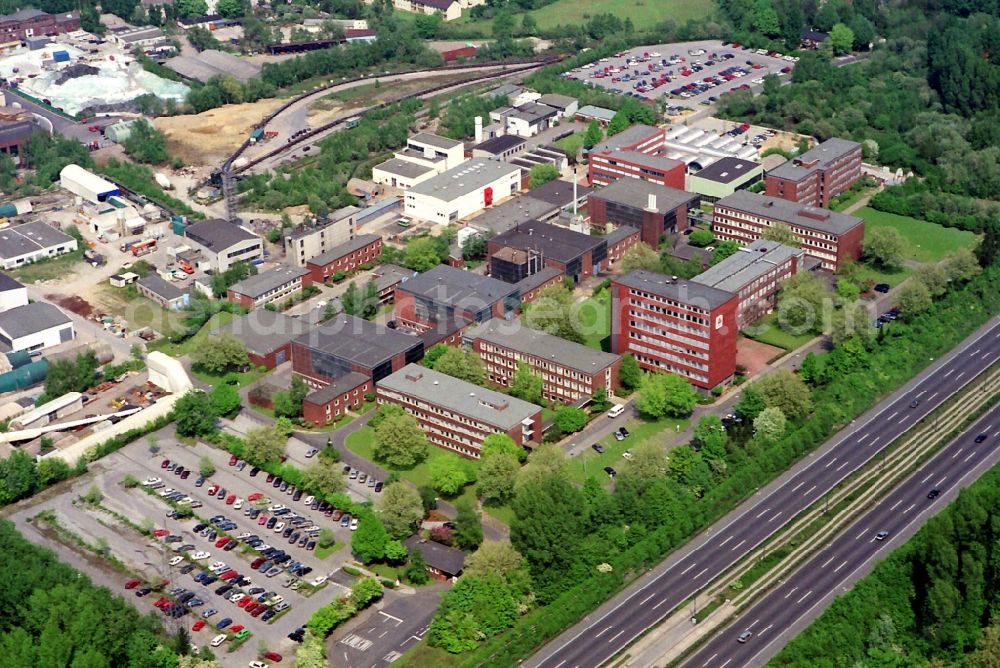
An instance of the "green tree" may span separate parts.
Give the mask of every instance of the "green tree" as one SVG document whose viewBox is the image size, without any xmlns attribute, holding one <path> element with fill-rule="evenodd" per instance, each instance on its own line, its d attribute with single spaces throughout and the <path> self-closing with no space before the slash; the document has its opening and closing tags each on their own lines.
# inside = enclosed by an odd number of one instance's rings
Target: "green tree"
<svg viewBox="0 0 1000 668">
<path fill-rule="evenodd" d="M 370 512 L 364 511 L 358 517 L 358 529 L 352 533 L 351 545 L 353 554 L 363 563 L 367 564 L 380 560 L 384 557 L 386 547 L 390 539 L 386 529 L 379 517 Z"/>
<path fill-rule="evenodd" d="M 807 272 L 800 272 L 785 280 L 780 289 L 778 301 L 778 323 L 781 328 L 794 333 L 817 332 L 822 331 L 824 307 L 827 299 L 827 290 L 821 278 Z"/>
<path fill-rule="evenodd" d="M 569 405 L 563 405 L 555 410 L 554 425 L 560 432 L 567 434 L 576 433 L 586 426 L 588 417 L 586 411 Z"/>
<path fill-rule="evenodd" d="M 512 497 L 514 492 L 514 485 L 520 466 L 517 457 L 507 452 L 503 452 L 488 456 L 484 455 L 478 472 L 476 490 L 478 495 L 484 503 L 500 505 L 507 503 Z"/>
<path fill-rule="evenodd" d="M 787 369 L 779 369 L 761 377 L 754 385 L 753 389 L 767 407 L 771 408 L 776 407 L 782 410 L 785 416 L 793 421 L 803 419 L 812 411 L 812 401 L 810 392 L 804 381 L 797 375 Z"/>
<path fill-rule="evenodd" d="M 422 272 L 432 269 L 443 261 L 440 250 L 437 243 L 433 238 L 427 237 L 421 237 L 408 243 L 404 252 L 403 262 L 404 266 L 415 271 Z"/>
<path fill-rule="evenodd" d="M 899 231 L 894 228 L 883 227 L 874 229 L 868 234 L 864 244 L 864 251 L 865 257 L 877 265 L 886 269 L 895 269 L 901 267 L 905 256 L 906 242 Z"/>
<path fill-rule="evenodd" d="M 625 251 L 618 263 L 618 270 L 620 274 L 626 274 L 637 269 L 643 269 L 648 271 L 659 272 L 661 268 L 661 263 L 660 256 L 648 245 L 640 242 L 635 244 Z"/>
<path fill-rule="evenodd" d="M 376 511 L 390 537 L 399 540 L 405 539 L 414 533 L 424 516 L 424 509 L 420 495 L 415 489 L 403 482 L 396 482 L 388 484 L 376 501 Z"/>
<path fill-rule="evenodd" d="M 515 373 L 510 390 L 511 395 L 534 404 L 541 404 L 544 381 L 543 377 L 539 374 L 535 373 L 532 368 L 528 363 L 518 360 Z"/>
<path fill-rule="evenodd" d="M 381 421 L 375 432 L 374 454 L 376 459 L 398 468 L 409 468 L 423 460 L 427 456 L 428 442 L 426 436 L 414 417 L 408 414 L 390 416 Z"/>
<path fill-rule="evenodd" d="M 226 383 L 220 383 L 212 389 L 208 397 L 210 404 L 210 412 L 215 415 L 222 416 L 231 416 L 239 410 L 242 400 L 238 391 L 235 387 Z"/>
<path fill-rule="evenodd" d="M 208 7 L 205 0 L 175 0 L 174 4 L 174 8 L 178 16 L 186 18 L 202 16 L 206 15 L 208 11 Z"/>
<path fill-rule="evenodd" d="M 0 459 L 0 505 L 7 505 L 14 502 L 32 495 L 39 489 L 40 482 L 38 471 L 30 455 L 21 450 L 14 450 L 6 459 Z"/>
<path fill-rule="evenodd" d="M 607 388 L 600 386 L 593 391 L 591 396 L 590 407 L 591 411 L 599 413 L 608 410 L 611 406 L 611 402 L 608 396 Z"/>
<path fill-rule="evenodd" d="M 246 12 L 246 8 L 242 0 L 219 0 L 216 4 L 216 12 L 226 18 L 235 19 L 242 17 Z"/>
<path fill-rule="evenodd" d="M 828 39 L 832 45 L 835 56 L 850 52 L 854 44 L 855 36 L 852 30 L 846 25 L 842 23 L 837 23 L 831 29 Z"/>
<path fill-rule="evenodd" d="M 460 549 L 468 551 L 477 549 L 483 541 L 484 536 L 480 516 L 472 502 L 467 499 L 461 499 L 456 504 L 457 516 L 456 514 L 454 536 Z"/>
<path fill-rule="evenodd" d="M 322 548 L 329 548 L 336 544 L 336 537 L 332 529 L 325 527 L 320 529 L 317 541 L 318 546 Z M 360 522 L 359 527 L 360 529 Z"/>
<path fill-rule="evenodd" d="M 711 256 L 710 265 L 714 266 L 722 261 L 738 252 L 740 247 L 739 243 L 734 240 L 727 239 L 718 242 L 715 246 L 715 249 Z"/>
<path fill-rule="evenodd" d="M 973 252 L 968 249 L 959 249 L 948 255 L 945 259 L 943 266 L 944 271 L 951 281 L 962 283 L 966 282 L 981 273 L 982 269 L 979 264 Z"/>
<path fill-rule="evenodd" d="M 846 341 L 855 337 L 860 337 L 863 342 L 870 343 L 874 331 L 870 322 L 871 316 L 865 307 L 859 303 L 852 303 L 835 312 L 831 320 L 831 340 L 834 346 L 838 346 Z"/>
<path fill-rule="evenodd" d="M 417 586 L 427 584 L 430 579 L 427 569 L 427 565 L 421 549 L 418 544 L 414 548 L 410 555 L 407 566 L 403 574 L 406 580 L 412 584 Z"/>
<path fill-rule="evenodd" d="M 513 456 L 517 461 L 524 461 L 527 457 L 527 450 L 519 445 L 505 433 L 493 433 L 484 438 L 481 447 L 480 455 L 483 462 L 489 458 L 497 455 L 506 454 Z"/>
<path fill-rule="evenodd" d="M 209 435 L 215 431 L 217 418 L 210 409 L 206 409 L 205 393 L 199 390 L 191 390 L 180 397 L 174 405 L 172 412 L 177 434 L 186 437 Z"/>
<path fill-rule="evenodd" d="M 209 477 L 215 474 L 216 469 L 214 464 L 210 457 L 204 456 L 199 459 L 199 472 L 202 477 Z"/>
<path fill-rule="evenodd" d="M 631 353 L 627 353 L 622 356 L 622 361 L 619 370 L 619 380 L 623 387 L 629 390 L 636 390 L 641 386 L 643 378 L 643 373 L 640 366 Z"/>
<path fill-rule="evenodd" d="M 485 540 L 479 546 L 477 550 L 465 560 L 464 575 L 475 577 L 484 577 L 491 574 L 495 575 L 506 581 L 514 574 L 524 568 L 524 560 L 520 553 L 507 541 L 497 541 Z"/>
<path fill-rule="evenodd" d="M 553 164 L 545 163 L 535 165 L 530 169 L 529 174 L 530 178 L 529 185 L 529 189 L 534 189 L 546 184 L 559 178 L 559 171 Z"/>
<path fill-rule="evenodd" d="M 440 35 L 444 22 L 439 11 L 429 15 L 425 14 L 417 14 L 414 18 L 414 25 L 419 36 L 423 39 L 435 39 Z"/>
<path fill-rule="evenodd" d="M 246 345 L 243 341 L 229 334 L 207 337 L 191 354 L 193 363 L 206 372 L 215 375 L 220 375 L 233 369 L 249 363 Z"/>
<path fill-rule="evenodd" d="M 344 478 L 338 465 L 334 462 L 319 460 L 306 467 L 302 472 L 301 486 L 318 496 L 325 497 L 342 493 L 345 488 Z"/>
<path fill-rule="evenodd" d="M 571 292 L 562 284 L 558 283 L 547 286 L 541 289 L 524 316 L 525 323 L 530 327 L 578 343 L 583 343 L 583 338 L 577 326 L 576 317 L 576 306 Z"/>
<path fill-rule="evenodd" d="M 486 374 L 485 367 L 480 357 L 475 351 L 465 348 L 449 347 L 437 360 L 433 365 L 434 370 L 477 385 L 481 385 L 485 382 Z"/>
<path fill-rule="evenodd" d="M 685 379 L 675 374 L 667 373 L 665 374 L 646 374 L 640 387 L 636 407 L 640 413 L 649 418 L 656 419 L 667 417 L 682 417 L 690 414 L 697 402 L 697 394 L 691 385 Z"/>
<path fill-rule="evenodd" d="M 790 227 L 782 223 L 774 223 L 765 229 L 762 234 L 762 238 L 771 241 L 797 248 L 801 245 L 798 236 L 792 231 Z"/>
<path fill-rule="evenodd" d="M 694 431 L 694 438 L 700 445 L 703 456 L 707 459 L 724 459 L 726 452 L 726 444 L 728 440 L 728 434 L 718 415 L 710 414 L 701 417 Z"/>
<path fill-rule="evenodd" d="M 776 442 L 785 434 L 786 428 L 786 419 L 785 415 L 779 407 L 770 407 L 763 410 L 753 421 L 754 433 L 761 438 L 768 442 Z"/>
<path fill-rule="evenodd" d="M 591 121 L 588 126 L 583 139 L 583 147 L 588 151 L 603 140 L 603 132 L 598 122 L 596 121 Z"/>
<path fill-rule="evenodd" d="M 429 368 L 433 368 L 438 359 L 453 347 L 443 344 L 437 344 L 425 351 L 425 353 L 423 358 L 420 363 Z"/>
<path fill-rule="evenodd" d="M 446 452 L 443 456 L 433 459 L 430 464 L 431 485 L 440 493 L 447 496 L 453 496 L 459 493 L 464 486 L 470 481 L 466 471 L 465 463 L 456 455 Z"/>
<path fill-rule="evenodd" d="M 123 148 L 128 155 L 138 161 L 150 164 L 162 164 L 168 162 L 170 158 L 164 134 L 158 130 L 145 118 L 140 118 L 133 121 L 130 127 L 129 135 L 123 144 Z"/>
<path fill-rule="evenodd" d="M 836 287 L 837 295 L 849 302 L 857 300 L 860 295 L 860 288 L 853 282 L 843 278 L 837 280 Z"/>
<path fill-rule="evenodd" d="M 716 239 L 715 235 L 709 230 L 701 228 L 695 228 L 688 238 L 688 242 L 692 245 L 698 247 L 706 247 L 711 245 Z"/>
<path fill-rule="evenodd" d="M 245 442 L 245 459 L 258 464 L 263 464 L 269 462 L 277 462 L 285 453 L 287 437 L 281 433 L 273 426 L 260 426 L 249 428 L 246 433 Z"/>
<path fill-rule="evenodd" d="M 767 406 L 753 385 L 743 390 L 739 401 L 735 404 L 734 409 L 738 414 L 751 421 L 755 419 Z"/>
<path fill-rule="evenodd" d="M 898 303 L 904 318 L 912 318 L 913 316 L 926 311 L 932 306 L 932 299 L 930 291 L 924 283 L 915 279 L 906 282 L 900 289 L 898 297 Z"/>
<path fill-rule="evenodd" d="M 373 429 L 377 429 L 382 422 L 388 417 L 405 415 L 406 412 L 400 405 L 391 403 L 382 403 L 377 406 L 373 416 L 369 419 L 368 426 Z"/>
<path fill-rule="evenodd" d="M 874 41 L 876 34 L 874 27 L 869 19 L 862 14 L 858 13 L 851 19 L 848 25 L 853 35 L 853 49 L 857 51 L 865 51 L 869 50 L 870 46 Z"/>
<path fill-rule="evenodd" d="M 780 33 L 780 23 L 771 0 L 754 0 L 752 4 L 751 17 L 751 27 L 756 31 L 769 37 L 777 37 Z"/>
<path fill-rule="evenodd" d="M 606 131 L 609 138 L 620 133 L 627 129 L 631 126 L 631 122 L 626 114 L 619 110 L 612 118 L 607 127 Z"/>
</svg>

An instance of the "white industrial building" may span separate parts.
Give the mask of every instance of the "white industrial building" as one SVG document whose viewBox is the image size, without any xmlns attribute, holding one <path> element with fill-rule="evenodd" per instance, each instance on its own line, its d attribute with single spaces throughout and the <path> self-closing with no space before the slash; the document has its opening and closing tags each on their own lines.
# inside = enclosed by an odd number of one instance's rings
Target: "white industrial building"
<svg viewBox="0 0 1000 668">
<path fill-rule="evenodd" d="M 60 172 L 60 186 L 72 193 L 91 203 L 105 202 L 111 196 L 122 194 L 117 185 L 84 169 L 77 165 L 71 164 L 64 167 Z"/>
<path fill-rule="evenodd" d="M 683 161 L 688 167 L 689 172 L 694 173 L 712 164 L 722 158 L 733 157 L 751 161 L 758 161 L 758 149 L 737 137 L 682 125 L 676 125 L 666 131 L 662 157 Z"/>
<path fill-rule="evenodd" d="M 79 245 L 77 239 L 42 222 L 34 222 L 0 229 L 0 266 L 4 269 L 13 269 L 45 258 L 52 257 L 77 250 Z"/>
<path fill-rule="evenodd" d="M 184 231 L 186 239 L 192 248 L 200 252 L 201 256 L 197 263 L 199 269 L 223 272 L 239 261 L 251 262 L 263 258 L 263 241 L 259 236 L 239 225 L 220 219 L 211 219 L 190 225 Z"/>
<path fill-rule="evenodd" d="M 0 312 L 28 304 L 28 297 L 26 288 L 16 280 L 5 274 L 0 274 Z"/>
<path fill-rule="evenodd" d="M 414 186 L 461 164 L 465 159 L 463 142 L 446 138 L 430 133 L 419 133 L 408 139 L 406 147 L 393 153 L 395 157 L 373 167 L 372 174 L 372 181 L 379 184 L 406 190 Z"/>
<path fill-rule="evenodd" d="M 72 320 L 56 306 L 45 302 L 35 302 L 22 306 L 16 307 L 0 313 L 0 349 L 12 352 L 24 350 L 38 350 L 55 346 L 75 338 L 75 330 Z"/>
<path fill-rule="evenodd" d="M 499 161 L 484 159 L 474 159 L 413 187 L 406 193 L 404 211 L 406 215 L 416 218 L 446 224 L 459 220 L 478 212 L 515 193 L 520 189 L 521 169 L 513 165 Z"/>
<path fill-rule="evenodd" d="M 523 137 L 532 137 L 551 127 L 558 121 L 562 114 L 559 109 L 537 102 L 530 102 L 517 107 L 502 107 L 490 112 L 491 122 L 496 124 L 503 130 L 501 134 L 511 134 Z"/>
</svg>

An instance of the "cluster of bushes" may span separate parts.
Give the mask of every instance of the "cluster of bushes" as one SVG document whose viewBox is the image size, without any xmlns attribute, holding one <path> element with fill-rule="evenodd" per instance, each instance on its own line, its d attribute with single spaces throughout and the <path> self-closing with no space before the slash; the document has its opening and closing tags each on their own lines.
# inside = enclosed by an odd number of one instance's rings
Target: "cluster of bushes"
<svg viewBox="0 0 1000 668">
<path fill-rule="evenodd" d="M 184 202 L 172 196 L 168 195 L 156 184 L 153 171 L 148 167 L 142 165 L 110 159 L 99 171 L 112 180 L 132 192 L 144 196 L 154 203 L 176 214 L 183 214 L 195 220 L 201 220 L 205 218 L 204 214 L 191 208 Z"/>
<path fill-rule="evenodd" d="M 348 597 L 338 598 L 331 603 L 318 609 L 310 618 L 307 623 L 308 629 L 318 637 L 324 638 L 330 634 L 333 629 L 345 622 L 383 596 L 383 586 L 379 579 L 370 577 L 359 580 L 352 586 L 351 593 Z"/>
</svg>

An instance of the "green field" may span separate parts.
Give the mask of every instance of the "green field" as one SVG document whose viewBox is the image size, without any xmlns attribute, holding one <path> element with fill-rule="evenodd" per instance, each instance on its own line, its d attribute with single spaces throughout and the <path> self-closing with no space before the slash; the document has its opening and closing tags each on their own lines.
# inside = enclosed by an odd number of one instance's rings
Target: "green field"
<svg viewBox="0 0 1000 668">
<path fill-rule="evenodd" d="M 959 249 L 972 247 L 977 235 L 971 232 L 946 227 L 909 217 L 878 211 L 869 207 L 863 207 L 854 213 L 866 221 L 866 234 L 870 234 L 872 230 L 882 227 L 890 227 L 899 231 L 906 240 L 908 246 L 906 259 L 923 263 L 940 261 L 948 254 Z"/>
<path fill-rule="evenodd" d="M 589 476 L 604 480 L 608 477 L 603 470 L 606 465 L 620 471 L 627 462 L 622 453 L 644 440 L 658 436 L 664 443 L 670 443 L 675 435 L 685 430 L 689 423 L 688 419 L 674 419 L 670 418 L 656 421 L 632 420 L 627 425 L 630 434 L 624 441 L 617 441 L 612 434 L 598 441 L 604 446 L 606 452 L 598 453 L 590 447 L 593 443 L 587 443 L 587 449 L 571 458 L 569 464 L 570 479 L 582 485 Z"/>
<path fill-rule="evenodd" d="M 741 332 L 744 336 L 766 344 L 782 348 L 789 351 L 796 349 L 816 337 L 814 333 L 793 334 L 781 329 L 778 323 L 778 312 L 776 311 L 761 319 L 752 326 Z"/>
<path fill-rule="evenodd" d="M 602 292 L 602 298 L 592 297 L 579 302 L 576 314 L 577 324 L 584 337 L 584 343 L 589 347 L 599 350 L 610 350 L 611 312 L 610 296 Z"/>
<path fill-rule="evenodd" d="M 542 30 L 561 25 L 581 25 L 598 14 L 609 13 L 623 20 L 629 17 L 637 28 L 648 28 L 659 22 L 669 20 L 679 25 L 689 20 L 707 17 L 713 14 L 716 8 L 714 1 L 694 2 L 687 0 L 559 0 L 542 8 L 529 12 Z M 445 31 L 452 24 L 459 28 L 474 27 L 482 30 L 486 36 L 490 34 L 492 20 L 475 20 L 464 15 L 460 19 L 445 25 Z M 397 12 L 395 16 L 401 16 L 406 12 Z"/>
</svg>

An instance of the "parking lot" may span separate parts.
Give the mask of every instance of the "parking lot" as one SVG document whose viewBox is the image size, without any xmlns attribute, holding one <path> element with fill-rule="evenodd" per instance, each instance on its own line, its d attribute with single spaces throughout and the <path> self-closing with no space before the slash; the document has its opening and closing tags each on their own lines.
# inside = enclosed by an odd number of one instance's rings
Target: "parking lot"
<svg viewBox="0 0 1000 668">
<path fill-rule="evenodd" d="M 389 666 L 424 637 L 439 602 L 440 584 L 420 589 L 415 596 L 398 598 L 382 609 L 369 613 L 356 625 L 347 629 L 338 630 L 331 636 L 327 654 L 331 665 L 347 668 L 375 668 Z"/>
<path fill-rule="evenodd" d="M 754 51 L 737 44 L 724 43 L 717 40 L 701 41 L 636 47 L 567 72 L 564 77 L 647 101 L 665 99 L 671 107 L 693 109 L 713 104 L 721 95 L 740 89 L 760 88 L 766 75 L 789 76 L 796 58 L 775 52 Z"/>
<path fill-rule="evenodd" d="M 26 521 L 44 509 L 54 512 L 60 526 L 87 542 L 104 544 L 107 556 L 122 563 L 126 572 L 115 571 L 108 562 L 66 544 L 55 546 L 65 560 L 67 547 L 79 553 L 69 561 L 102 583 L 118 590 L 142 612 L 159 609 L 169 627 L 184 626 L 192 631 L 192 642 L 205 646 L 220 634 L 227 637 L 216 651 L 225 665 L 244 666 L 257 657 L 258 642 L 263 640 L 269 649 L 291 658 L 297 645 L 288 635 L 304 624 L 315 610 L 348 590 L 352 579 L 338 569 L 349 559 L 350 519 L 345 527 L 334 512 L 306 506 L 304 494 L 296 501 L 294 491 L 268 484 L 266 471 L 251 477 L 252 466 L 231 467 L 229 454 L 202 444 L 193 446 L 179 445 L 168 428 L 158 434 L 159 453 L 152 454 L 146 441 L 137 442 L 100 461 L 86 477 L 74 482 L 72 488 L 12 517 L 29 538 L 51 545 L 52 531 L 40 531 Z M 333 529 L 339 548 L 322 560 L 310 546 L 322 527 Z M 207 455 L 217 470 L 199 486 L 199 461 Z M 93 486 L 101 493 L 99 508 L 75 501 Z M 184 519 L 169 516 L 176 507 L 192 507 L 195 517 Z M 131 489 L 120 484 L 128 474 L 145 483 Z M 229 650 L 240 633 L 250 636 L 234 652 Z M 171 506 L 165 497 L 172 487 L 180 495 Z M 387 590 L 384 605 L 389 605 L 400 596 Z M 179 465 L 191 471 L 186 477 L 176 472 Z M 139 532 L 142 527 L 153 528 L 152 537 Z M 174 470 L 162 467 L 168 459 Z"/>
</svg>

